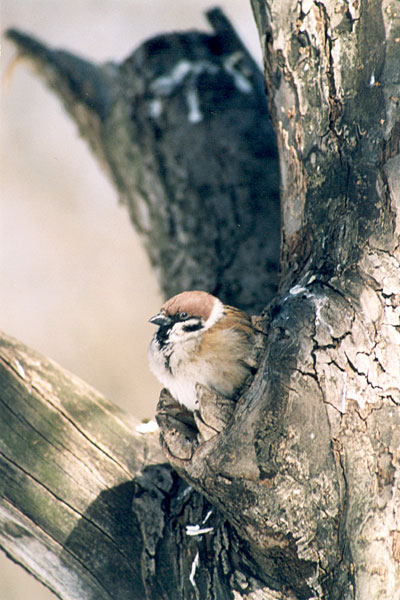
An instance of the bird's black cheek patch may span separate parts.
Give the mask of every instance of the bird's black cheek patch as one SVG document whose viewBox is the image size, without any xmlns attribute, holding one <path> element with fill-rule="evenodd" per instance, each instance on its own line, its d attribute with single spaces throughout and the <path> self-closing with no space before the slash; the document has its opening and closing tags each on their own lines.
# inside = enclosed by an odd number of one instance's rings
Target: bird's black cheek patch
<svg viewBox="0 0 400 600">
<path fill-rule="evenodd" d="M 197 322 L 197 323 L 188 324 L 183 326 L 183 331 L 188 332 L 192 332 L 198 330 L 202 327 L 202 323 L 201 322 Z"/>
<path fill-rule="evenodd" d="M 161 348 L 166 346 L 168 342 L 170 333 L 172 326 L 173 325 L 169 325 L 164 327 L 159 327 L 159 328 L 156 334 L 157 339 Z"/>
</svg>

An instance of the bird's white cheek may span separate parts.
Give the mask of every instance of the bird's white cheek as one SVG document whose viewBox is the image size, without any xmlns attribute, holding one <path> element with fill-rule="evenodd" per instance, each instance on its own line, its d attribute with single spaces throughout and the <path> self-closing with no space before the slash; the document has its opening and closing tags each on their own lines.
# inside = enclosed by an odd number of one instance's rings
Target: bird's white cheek
<svg viewBox="0 0 400 600">
<path fill-rule="evenodd" d="M 169 335 L 168 342 L 170 347 L 174 349 L 174 353 L 181 350 L 185 352 L 194 352 L 199 343 L 201 336 L 198 331 L 193 332 L 189 332 L 185 331 L 183 323 L 176 323 L 172 328 Z"/>
</svg>

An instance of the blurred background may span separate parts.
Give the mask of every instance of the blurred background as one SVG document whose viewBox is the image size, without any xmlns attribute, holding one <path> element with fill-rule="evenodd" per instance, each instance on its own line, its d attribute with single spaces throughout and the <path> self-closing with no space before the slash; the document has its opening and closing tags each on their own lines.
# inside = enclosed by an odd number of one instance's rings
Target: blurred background
<svg viewBox="0 0 400 600">
<path fill-rule="evenodd" d="M 146 349 L 154 329 L 147 319 L 157 312 L 162 300 L 157 284 L 139 240 L 129 221 L 127 210 L 118 203 L 117 194 L 100 169 L 56 98 L 29 72 L 29 65 L 21 61 L 13 65 L 15 53 L 11 44 L 2 38 L 1 114 L 0 281 L 0 329 L 53 359 L 95 387 L 109 399 L 140 418 L 152 418 L 160 388 L 147 368 Z M 162 32 L 180 29 L 208 29 L 203 13 L 214 4 L 204 0 L 98 0 L 1 0 L 1 29 L 14 27 L 35 35 L 49 44 L 76 52 L 95 61 L 122 60 L 145 39 Z M 0 600 L 49 600 L 55 596 L 0 553 Z M 219 2 L 255 57 L 261 62 L 257 33 L 248 0 L 224 0 Z"/>
</svg>

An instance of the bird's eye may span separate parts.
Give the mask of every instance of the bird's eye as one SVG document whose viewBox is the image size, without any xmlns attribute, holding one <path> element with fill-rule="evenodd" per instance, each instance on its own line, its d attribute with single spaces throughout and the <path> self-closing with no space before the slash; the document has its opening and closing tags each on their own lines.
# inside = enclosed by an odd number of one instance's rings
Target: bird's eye
<svg viewBox="0 0 400 600">
<path fill-rule="evenodd" d="M 181 311 L 179 315 L 181 319 L 183 319 L 187 318 L 188 315 L 186 311 L 185 313 L 184 310 L 182 313 Z"/>
</svg>

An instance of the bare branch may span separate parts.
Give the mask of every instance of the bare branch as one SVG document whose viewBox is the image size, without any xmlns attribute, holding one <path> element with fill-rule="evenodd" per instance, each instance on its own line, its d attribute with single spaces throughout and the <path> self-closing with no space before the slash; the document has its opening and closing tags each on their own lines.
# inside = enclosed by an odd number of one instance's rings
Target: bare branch
<svg viewBox="0 0 400 600">
<path fill-rule="evenodd" d="M 251 312 L 260 312 L 276 291 L 280 238 L 279 182 L 275 140 L 268 114 L 261 73 L 227 20 L 219 10 L 209 12 L 209 19 L 215 30 L 214 34 L 191 32 L 167 34 L 151 39 L 120 64 L 95 65 L 64 51 L 53 50 L 23 33 L 11 29 L 7 35 L 16 45 L 20 54 L 30 59 L 39 75 L 59 97 L 117 188 L 121 198 L 128 206 L 132 222 L 141 235 L 166 297 L 186 289 L 203 289 Z"/>
</svg>

